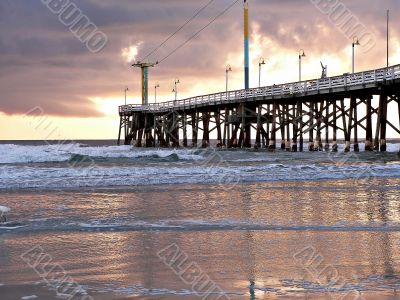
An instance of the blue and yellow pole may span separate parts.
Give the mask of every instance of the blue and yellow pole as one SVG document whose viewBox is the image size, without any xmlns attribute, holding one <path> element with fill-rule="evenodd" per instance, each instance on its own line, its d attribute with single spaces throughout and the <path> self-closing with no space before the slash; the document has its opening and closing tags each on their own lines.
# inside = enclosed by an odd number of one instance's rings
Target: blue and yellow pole
<svg viewBox="0 0 400 300">
<path fill-rule="evenodd" d="M 143 66 L 142 69 L 142 105 L 148 105 L 148 68 L 147 66 Z"/>
<path fill-rule="evenodd" d="M 245 78 L 245 89 L 249 89 L 249 13 L 248 0 L 244 0 L 244 50 Z"/>
<path fill-rule="evenodd" d="M 144 63 L 138 62 L 132 65 L 134 67 L 139 67 L 141 68 L 142 86 L 141 84 L 142 98 L 142 105 L 148 105 L 148 83 L 149 71 L 149 67 L 153 67 L 158 64 L 158 62 L 154 63 Z"/>
</svg>

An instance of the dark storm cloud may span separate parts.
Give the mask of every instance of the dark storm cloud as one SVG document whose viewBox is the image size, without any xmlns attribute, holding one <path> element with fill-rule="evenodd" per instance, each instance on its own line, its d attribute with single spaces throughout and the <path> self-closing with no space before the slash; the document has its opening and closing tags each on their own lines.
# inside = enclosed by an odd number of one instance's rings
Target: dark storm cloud
<svg viewBox="0 0 400 300">
<path fill-rule="evenodd" d="M 144 56 L 186 20 L 207 1 L 170 0 L 119 0 L 82 0 L 73 2 L 110 38 L 106 48 L 99 53 L 93 54 L 38 0 L 2 0 L 0 6 L 0 111 L 9 114 L 22 114 L 36 106 L 41 106 L 47 114 L 66 116 L 100 116 L 95 106 L 88 98 L 99 96 L 115 96 L 128 82 L 131 90 L 139 91 L 139 76 L 121 56 L 121 49 L 142 42 L 137 59 Z M 339 52 L 349 44 L 348 38 L 330 23 L 328 18 L 317 10 L 309 0 L 251 0 L 251 21 L 259 24 L 261 33 L 283 49 L 293 50 L 294 54 L 301 48 L 305 47 L 316 54 Z M 177 76 L 199 81 L 218 77 L 229 53 L 240 53 L 242 46 L 242 5 L 239 3 L 189 44 L 151 72 L 158 80 L 168 82 Z M 342 2 L 377 36 L 380 44 L 385 33 L 385 11 L 388 7 L 395 12 L 400 8 L 397 0 L 378 1 L 368 0 L 347 0 Z M 213 5 L 149 59 L 159 60 L 168 54 L 232 2 L 232 0 L 215 0 Z M 377 45 L 362 64 L 364 68 L 381 66 L 384 61 L 382 57 L 382 45 Z M 392 20 L 393 36 L 399 36 L 400 21 Z"/>
</svg>

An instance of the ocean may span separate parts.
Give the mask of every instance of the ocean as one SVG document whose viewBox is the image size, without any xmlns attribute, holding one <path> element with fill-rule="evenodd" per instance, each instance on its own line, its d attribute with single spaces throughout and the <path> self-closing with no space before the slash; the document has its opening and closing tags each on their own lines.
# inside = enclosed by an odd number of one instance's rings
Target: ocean
<svg viewBox="0 0 400 300">
<path fill-rule="evenodd" d="M 11 208 L 6 222 L 0 225 L 0 300 L 29 299 L 189 299 L 400 299 L 400 160 L 398 143 L 389 144 L 387 153 L 344 153 L 342 145 L 338 153 L 320 152 L 289 153 L 284 151 L 197 149 L 137 149 L 130 146 L 115 146 L 115 141 L 79 141 L 75 143 L 32 141 L 2 141 L 0 145 L 0 205 Z"/>
</svg>

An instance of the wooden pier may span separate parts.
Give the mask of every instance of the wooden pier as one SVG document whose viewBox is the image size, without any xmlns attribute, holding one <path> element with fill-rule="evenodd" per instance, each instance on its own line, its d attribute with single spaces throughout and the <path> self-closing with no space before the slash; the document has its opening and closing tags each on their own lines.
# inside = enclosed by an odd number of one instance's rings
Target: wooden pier
<svg viewBox="0 0 400 300">
<path fill-rule="evenodd" d="M 217 147 L 236 148 L 267 148 L 272 151 L 279 148 L 295 152 L 304 150 L 306 144 L 310 151 L 338 151 L 338 134 L 345 137 L 345 151 L 360 151 L 359 142 L 365 142 L 366 151 L 386 151 L 387 130 L 390 126 L 400 137 L 400 64 L 392 67 L 334 77 L 242 90 L 218 93 L 169 102 L 145 105 L 125 105 L 119 107 L 120 122 L 118 144 L 120 144 L 122 133 L 124 137 L 124 144 L 139 147 L 210 147 L 210 133 L 217 141 Z M 388 114 L 389 110 L 397 113 Z"/>
</svg>

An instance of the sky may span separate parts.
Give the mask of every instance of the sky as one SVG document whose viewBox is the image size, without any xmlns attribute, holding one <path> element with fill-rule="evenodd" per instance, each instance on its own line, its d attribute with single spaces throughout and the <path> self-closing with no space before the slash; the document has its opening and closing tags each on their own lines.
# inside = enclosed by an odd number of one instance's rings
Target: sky
<svg viewBox="0 0 400 300">
<path fill-rule="evenodd" d="M 117 137 L 119 120 L 118 106 L 124 104 L 124 88 L 129 87 L 127 103 L 141 104 L 140 70 L 130 65 L 146 56 L 210 0 L 74 0 L 1 0 L 0 5 L 0 139 L 113 139 Z M 266 62 L 262 69 L 262 85 L 267 85 L 298 81 L 298 52 L 303 48 L 307 56 L 302 60 L 303 80 L 319 78 L 321 73 L 320 60 L 328 66 L 328 76 L 340 75 L 351 71 L 351 45 L 355 34 L 359 37 L 361 45 L 356 48 L 356 71 L 370 70 L 386 66 L 386 10 L 390 9 L 393 16 L 400 10 L 400 0 L 249 0 L 250 14 L 250 31 L 251 87 L 258 87 L 258 62 L 262 56 Z M 239 0 L 234 6 L 191 41 L 158 65 L 150 69 L 149 84 L 149 101 L 154 102 L 154 86 L 158 82 L 157 101 L 162 102 L 174 99 L 173 89 L 175 79 L 179 79 L 178 98 L 182 98 L 216 92 L 225 91 L 225 68 L 229 63 L 233 70 L 230 74 L 229 90 L 243 89 L 243 2 Z M 55 5 L 64 1 L 69 4 L 73 3 L 82 16 L 86 16 L 96 27 L 96 31 L 107 41 L 100 50 L 89 47 L 74 34 L 68 24 L 61 22 Z M 199 16 L 146 60 L 151 61 L 160 61 L 231 4 L 234 0 L 214 0 Z M 390 65 L 400 64 L 400 19 L 393 17 L 390 22 Z M 349 15 L 359 25 L 352 30 L 341 22 Z"/>
</svg>

